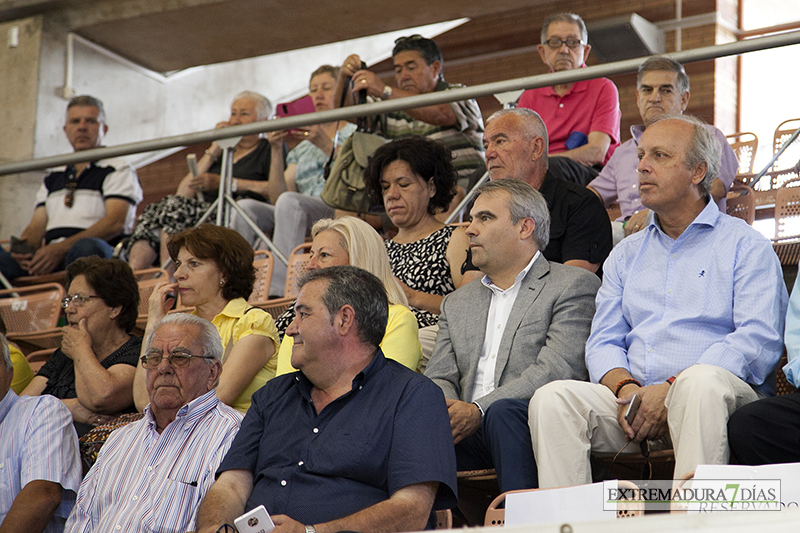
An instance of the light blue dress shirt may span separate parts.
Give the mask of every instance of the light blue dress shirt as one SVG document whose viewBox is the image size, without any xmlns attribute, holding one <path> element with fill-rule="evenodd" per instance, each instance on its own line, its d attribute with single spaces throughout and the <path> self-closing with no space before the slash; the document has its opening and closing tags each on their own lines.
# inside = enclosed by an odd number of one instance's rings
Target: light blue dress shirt
<svg viewBox="0 0 800 533">
<path fill-rule="evenodd" d="M 782 368 L 789 382 L 793 384 L 796 388 L 800 388 L 800 289 L 800 276 L 799 274 L 794 283 L 791 297 L 789 301 L 785 327 L 785 342 L 788 358 L 788 363 Z"/>
<path fill-rule="evenodd" d="M 623 368 L 644 385 L 658 384 L 694 364 L 709 364 L 724 368 L 751 385 L 762 384 L 777 364 L 783 348 L 782 334 L 788 298 L 779 261 L 769 241 L 741 220 L 720 213 L 716 205 L 709 203 L 677 240 L 673 240 L 664 233 L 652 214 L 646 229 L 623 240 L 612 252 L 604 265 L 604 280 L 596 298 L 597 310 L 586 348 L 586 362 L 592 382 L 598 382 L 611 369 Z"/>
</svg>

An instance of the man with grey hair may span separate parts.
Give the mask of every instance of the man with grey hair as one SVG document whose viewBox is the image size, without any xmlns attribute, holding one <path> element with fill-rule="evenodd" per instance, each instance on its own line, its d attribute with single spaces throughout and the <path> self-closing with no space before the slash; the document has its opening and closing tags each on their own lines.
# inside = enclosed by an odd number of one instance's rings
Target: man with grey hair
<svg viewBox="0 0 800 533">
<path fill-rule="evenodd" d="M 14 372 L 6 339 L 0 334 L 0 437 L 0 531 L 61 532 L 74 500 L 81 478 L 81 469 L 77 437 L 72 425 L 72 416 L 62 402 L 50 395 L 19 397 L 10 387 Z"/>
<path fill-rule="evenodd" d="M 583 348 L 595 309 L 594 300 L 601 281 L 586 270 L 550 262 L 539 252 L 547 246 L 550 226 L 547 204 L 542 195 L 528 184 L 517 180 L 497 180 L 482 185 L 470 214 L 472 221 L 467 229 L 474 263 L 485 275 L 445 297 L 442 303 L 436 344 L 425 374 L 441 387 L 446 396 L 459 471 L 496 467 L 501 491 L 536 487 L 536 472 L 527 424 L 527 405 L 534 392 L 548 382 L 560 379 L 584 379 L 588 377 L 583 360 Z"/>
<path fill-rule="evenodd" d="M 613 82 L 605 77 L 528 90 L 523 93 L 517 106 L 535 110 L 541 115 L 550 133 L 548 153 L 569 158 L 589 167 L 602 166 L 608 161 L 619 144 L 621 115 L 618 91 Z M 553 73 L 585 67 L 591 49 L 585 24 L 578 15 L 571 13 L 559 13 L 550 16 L 544 22 L 541 34 L 541 43 L 537 47 L 540 57 Z"/>
<path fill-rule="evenodd" d="M 114 245 L 132 231 L 137 204 L 142 200 L 142 191 L 134 168 L 123 159 L 114 158 L 105 160 L 85 162 L 58 168 L 47 175 L 37 195 L 33 217 L 22 233 L 19 242 L 13 239 L 10 253 L 0 249 L 0 271 L 9 280 L 26 275 L 40 275 L 63 269 L 76 258 L 96 255 L 107 258 L 112 256 Z M 72 98 L 68 104 L 64 131 L 75 152 L 100 147 L 107 128 L 102 101 L 94 97 L 83 95 Z"/>
<path fill-rule="evenodd" d="M 576 485 L 593 481 L 587 450 L 606 452 L 638 452 L 642 446 L 674 447 L 676 479 L 694 470 L 698 464 L 728 464 L 729 454 L 726 423 L 733 410 L 756 399 L 758 390 L 774 394 L 774 376 L 768 381 L 783 350 L 782 335 L 788 299 L 781 268 L 770 241 L 739 219 L 721 213 L 708 194 L 719 173 L 719 147 L 714 135 L 695 117 L 667 116 L 647 127 L 638 144 L 639 188 L 643 204 L 655 213 L 645 230 L 623 240 L 612 252 L 605 264 L 605 278 L 596 299 L 597 311 L 586 347 L 586 363 L 592 383 L 560 381 L 539 389 L 530 403 L 529 419 L 541 488 Z"/>
<path fill-rule="evenodd" d="M 219 401 L 215 392 L 222 369 L 223 348 L 216 327 L 204 319 L 188 314 L 171 314 L 160 320 L 146 340 L 141 360 L 147 374 L 147 387 L 150 403 L 144 410 L 144 418 L 113 432 L 99 452 L 97 460 L 80 486 L 76 504 L 67 522 L 66 531 L 86 533 L 93 531 L 193 531 L 198 505 L 214 481 L 214 473 L 238 432 L 242 414 Z"/>
<path fill-rule="evenodd" d="M 524 181 L 542 194 L 547 203 L 550 215 L 550 241 L 540 250 L 547 260 L 583 268 L 601 275 L 600 267 L 612 248 L 611 228 L 609 218 L 599 199 L 584 187 L 568 181 L 560 172 L 563 167 L 550 168 L 547 155 L 548 131 L 538 114 L 530 109 L 519 108 L 498 111 L 488 118 L 483 140 L 488 171 L 492 180 L 510 179 Z M 468 256 L 466 270 L 471 269 Z"/>
<path fill-rule="evenodd" d="M 601 172 L 587 187 L 600 197 L 606 208 L 618 201 L 621 214 L 612 224 L 615 245 L 625 236 L 640 230 L 646 226 L 646 218 L 650 211 L 643 206 L 639 195 L 637 167 L 638 163 L 637 149 L 640 137 L 647 127 L 664 115 L 679 115 L 686 110 L 690 97 L 689 78 L 681 64 L 667 57 L 655 56 L 649 58 L 640 65 L 637 78 L 637 104 L 644 124 L 631 126 L 631 138 L 618 148 Z M 712 125 L 706 125 L 716 138 L 721 148 L 721 169 L 718 177 L 713 181 L 710 193 L 721 211 L 725 213 L 725 196 L 733 182 L 738 169 L 738 161 L 723 133 Z"/>
</svg>

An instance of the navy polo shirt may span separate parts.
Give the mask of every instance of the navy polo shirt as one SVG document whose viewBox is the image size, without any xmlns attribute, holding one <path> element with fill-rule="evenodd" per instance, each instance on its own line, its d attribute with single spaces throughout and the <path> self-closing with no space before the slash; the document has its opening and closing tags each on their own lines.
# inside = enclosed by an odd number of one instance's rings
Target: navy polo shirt
<svg viewBox="0 0 800 533">
<path fill-rule="evenodd" d="M 344 517 L 386 500 L 397 490 L 409 485 L 431 481 L 440 482 L 433 510 L 450 508 L 456 505 L 456 464 L 450 424 L 443 393 L 431 380 L 385 358 L 380 350 L 367 367 L 354 378 L 352 390 L 329 404 L 317 416 L 310 395 L 313 386 L 301 372 L 275 377 L 255 393 L 240 430 L 217 472 L 245 468 L 253 473 L 254 488 L 246 505 L 246 512 L 263 503 L 270 514 L 285 514 L 304 524 L 317 524 Z"/>
</svg>

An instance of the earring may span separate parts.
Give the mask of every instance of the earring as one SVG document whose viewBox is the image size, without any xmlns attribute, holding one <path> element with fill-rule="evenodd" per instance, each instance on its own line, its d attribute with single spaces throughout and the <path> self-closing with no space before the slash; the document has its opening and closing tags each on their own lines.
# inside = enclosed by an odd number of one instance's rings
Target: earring
<svg viewBox="0 0 800 533">
<path fill-rule="evenodd" d="M 226 283 L 222 280 L 220 280 L 219 285 L 221 287 L 223 287 L 225 284 Z"/>
</svg>

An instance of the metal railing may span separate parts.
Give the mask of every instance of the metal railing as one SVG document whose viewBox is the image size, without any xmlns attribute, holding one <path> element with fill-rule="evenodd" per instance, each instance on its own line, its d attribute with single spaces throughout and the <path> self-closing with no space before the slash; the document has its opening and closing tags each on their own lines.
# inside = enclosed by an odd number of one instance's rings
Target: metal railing
<svg viewBox="0 0 800 533">
<path fill-rule="evenodd" d="M 543 87 L 627 73 L 635 72 L 646 57 L 642 57 L 584 68 L 508 80 L 390 100 L 235 126 L 143 141 L 0 165 L 0 176 L 119 156 L 185 146 L 227 138 L 348 119 L 475 98 L 517 90 Z M 682 63 L 687 63 L 724 57 L 796 44 L 800 44 L 800 30 L 782 34 L 671 53 L 664 55 Z"/>
</svg>

